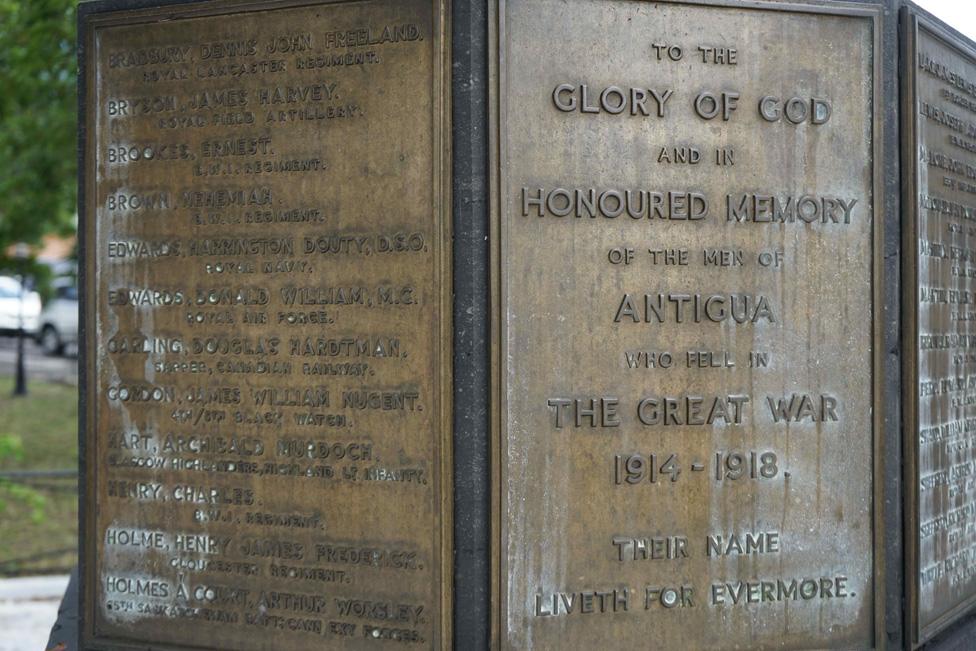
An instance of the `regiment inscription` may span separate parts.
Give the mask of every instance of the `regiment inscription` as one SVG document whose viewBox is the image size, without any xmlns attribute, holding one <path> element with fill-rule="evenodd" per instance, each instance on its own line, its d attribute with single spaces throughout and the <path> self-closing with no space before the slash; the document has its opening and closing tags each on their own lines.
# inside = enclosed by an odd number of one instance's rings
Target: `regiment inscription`
<svg viewBox="0 0 976 651">
<path fill-rule="evenodd" d="M 428 0 L 369 0 L 362 2 L 255 2 L 203 3 L 152 10 L 95 14 L 86 22 L 87 77 L 85 245 L 86 298 L 87 509 L 85 523 L 85 641 L 87 648 L 268 649 L 437 649 L 450 645 L 450 237 L 446 203 L 444 10 L 441 2 Z"/>
<path fill-rule="evenodd" d="M 878 351 L 880 199 L 878 180 L 878 13 L 845 5 L 529 0 L 498 0 L 495 243 L 501 273 L 497 297 L 498 531 L 496 624 L 502 649 L 602 648 L 751 649 L 876 648 L 879 506 L 875 497 L 879 428 Z"/>
<path fill-rule="evenodd" d="M 976 308 L 976 132 L 976 51 L 973 44 L 907 9 L 903 23 L 905 55 L 904 158 L 906 225 L 906 320 L 912 332 L 909 370 L 914 394 L 907 397 L 906 446 L 909 456 L 909 507 L 910 511 L 908 583 L 915 643 L 923 642 L 976 604 L 976 483 L 972 471 L 976 465 L 976 398 Z"/>
</svg>

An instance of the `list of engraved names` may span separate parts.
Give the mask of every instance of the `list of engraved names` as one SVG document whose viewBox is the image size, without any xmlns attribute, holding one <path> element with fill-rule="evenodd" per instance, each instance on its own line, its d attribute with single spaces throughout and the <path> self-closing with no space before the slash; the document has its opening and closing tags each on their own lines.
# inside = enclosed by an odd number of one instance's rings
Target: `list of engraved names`
<svg viewBox="0 0 976 651">
<path fill-rule="evenodd" d="M 444 339 L 445 224 L 439 192 L 439 8 L 430 1 L 375 0 L 359 3 L 240 5 L 231 13 L 189 7 L 173 21 L 168 13 L 133 14 L 95 23 L 89 35 L 88 255 L 90 451 L 89 586 L 95 636 L 225 650 L 437 648 L 442 644 L 444 365 L 450 358 Z"/>
<path fill-rule="evenodd" d="M 976 279 L 976 60 L 922 27 L 917 33 L 912 74 L 915 82 L 916 158 L 916 201 L 917 307 L 917 429 L 915 433 L 918 476 L 914 478 L 917 502 L 917 576 L 919 625 L 925 628 L 976 595 L 976 491 L 974 441 L 976 425 Z"/>
</svg>

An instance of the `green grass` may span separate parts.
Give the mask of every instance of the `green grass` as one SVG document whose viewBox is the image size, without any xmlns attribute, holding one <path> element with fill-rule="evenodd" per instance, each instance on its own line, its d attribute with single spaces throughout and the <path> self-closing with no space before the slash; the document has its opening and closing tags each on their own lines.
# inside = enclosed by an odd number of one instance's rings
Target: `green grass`
<svg viewBox="0 0 976 651">
<path fill-rule="evenodd" d="M 0 575 L 62 571 L 74 565 L 77 543 L 77 495 L 74 481 L 60 480 L 45 480 L 28 484 L 0 484 Z M 13 383 L 11 377 L 0 377 L 0 470 L 60 470 L 77 468 L 77 388 L 66 384 L 32 381 L 28 385 L 29 395 L 21 398 L 12 398 Z M 9 564 L 13 560 L 59 550 L 72 550 L 26 563 Z M 22 488 L 26 485 L 34 488 L 26 491 Z"/>
</svg>

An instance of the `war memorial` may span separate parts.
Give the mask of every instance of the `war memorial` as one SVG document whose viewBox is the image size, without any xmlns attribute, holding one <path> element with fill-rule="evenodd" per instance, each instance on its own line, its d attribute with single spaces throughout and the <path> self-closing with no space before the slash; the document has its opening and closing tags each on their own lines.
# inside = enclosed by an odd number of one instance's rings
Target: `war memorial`
<svg viewBox="0 0 976 651">
<path fill-rule="evenodd" d="M 95 0 L 79 7 L 80 221 L 83 275 L 81 379 L 82 519 L 75 648 L 85 651 L 556 650 L 613 648 L 691 650 L 974 649 L 976 641 L 976 44 L 909 2 L 553 0 Z"/>
</svg>

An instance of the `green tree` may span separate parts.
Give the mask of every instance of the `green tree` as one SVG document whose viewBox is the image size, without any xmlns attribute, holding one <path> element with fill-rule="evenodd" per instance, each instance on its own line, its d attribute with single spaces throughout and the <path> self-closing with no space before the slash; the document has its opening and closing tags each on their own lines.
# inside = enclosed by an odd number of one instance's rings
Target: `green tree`
<svg viewBox="0 0 976 651">
<path fill-rule="evenodd" d="M 76 202 L 76 83 L 75 32 L 76 0 L 0 0 L 0 266 L 7 266 L 2 259 L 9 245 L 18 242 L 37 243 L 44 234 L 55 232 L 65 234 L 73 231 Z"/>
</svg>

